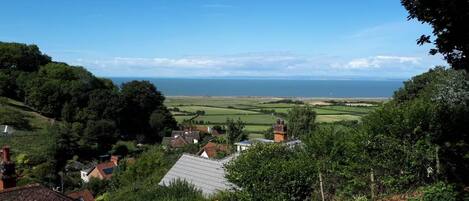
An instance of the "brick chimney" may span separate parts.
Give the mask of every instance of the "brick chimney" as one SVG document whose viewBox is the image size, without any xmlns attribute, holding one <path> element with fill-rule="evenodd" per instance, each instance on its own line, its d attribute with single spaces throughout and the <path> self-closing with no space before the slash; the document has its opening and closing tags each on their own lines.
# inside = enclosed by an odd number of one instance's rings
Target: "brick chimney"
<svg viewBox="0 0 469 201">
<path fill-rule="evenodd" d="M 2 148 L 1 154 L 2 156 L 2 160 L 0 164 L 0 190 L 5 190 L 3 189 L 11 188 L 16 186 L 16 177 L 15 164 L 11 161 L 10 160 L 10 149 L 7 145 Z"/>
<path fill-rule="evenodd" d="M 274 141 L 277 142 L 282 142 L 287 140 L 288 139 L 286 131 L 287 131 L 287 128 L 284 121 L 279 119 L 278 119 L 275 125 L 273 126 L 274 130 Z"/>
<path fill-rule="evenodd" d="M 115 155 L 111 155 L 111 157 L 110 161 L 114 163 L 116 165 L 118 165 L 119 160 L 119 156 Z"/>
</svg>

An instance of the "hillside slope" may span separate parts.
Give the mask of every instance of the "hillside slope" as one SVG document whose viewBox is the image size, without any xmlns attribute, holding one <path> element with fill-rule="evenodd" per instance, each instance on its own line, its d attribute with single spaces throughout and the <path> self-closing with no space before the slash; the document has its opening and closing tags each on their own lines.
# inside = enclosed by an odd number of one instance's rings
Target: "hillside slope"
<svg viewBox="0 0 469 201">
<path fill-rule="evenodd" d="M 18 113 L 26 119 L 29 125 L 29 128 L 21 128 L 23 129 L 14 128 L 14 131 L 12 135 L 4 136 L 0 136 L 0 146 L 6 145 L 10 145 L 14 157 L 21 153 L 29 155 L 34 155 L 44 153 L 46 150 L 48 145 L 50 145 L 51 141 L 50 135 L 48 135 L 47 129 L 54 121 L 48 118 L 41 115 L 22 103 L 8 98 L 0 97 L 2 100 L 0 104 L 0 109 L 3 111 L 15 112 Z M 10 118 L 7 116 L 2 116 L 0 119 L 5 118 Z M 5 113 L 0 113 L 0 115 L 5 115 Z"/>
</svg>

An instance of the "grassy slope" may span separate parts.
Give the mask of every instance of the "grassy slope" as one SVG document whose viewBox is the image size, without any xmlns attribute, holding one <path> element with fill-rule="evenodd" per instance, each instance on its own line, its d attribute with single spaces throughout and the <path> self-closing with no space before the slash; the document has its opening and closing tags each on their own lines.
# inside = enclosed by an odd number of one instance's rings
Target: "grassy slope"
<svg viewBox="0 0 469 201">
<path fill-rule="evenodd" d="M 7 99 L 7 104 L 1 107 L 6 107 L 14 111 L 24 114 L 27 118 L 32 128 L 31 130 L 16 130 L 12 136 L 4 136 L 0 137 L 0 146 L 9 145 L 14 155 L 21 153 L 24 153 L 29 155 L 34 154 L 39 154 L 44 152 L 47 147 L 51 142 L 50 138 L 46 131 L 47 127 L 51 124 L 49 119 L 35 112 L 30 108 L 26 106 L 22 103 L 11 99 Z"/>
</svg>

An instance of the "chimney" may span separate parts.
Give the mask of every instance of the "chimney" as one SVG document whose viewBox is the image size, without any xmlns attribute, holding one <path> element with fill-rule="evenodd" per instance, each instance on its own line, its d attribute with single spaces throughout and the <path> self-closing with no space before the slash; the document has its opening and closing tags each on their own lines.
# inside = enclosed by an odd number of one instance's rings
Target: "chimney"
<svg viewBox="0 0 469 201">
<path fill-rule="evenodd" d="M 274 130 L 274 142 L 282 142 L 287 140 L 288 139 L 286 131 L 287 131 L 287 128 L 283 120 L 278 119 L 275 125 L 273 126 Z"/>
<path fill-rule="evenodd" d="M 16 186 L 16 177 L 15 164 L 11 161 L 10 160 L 10 149 L 7 145 L 2 148 L 2 160 L 0 164 L 0 190 L 5 190 L 3 189 L 11 188 Z"/>
<path fill-rule="evenodd" d="M 116 165 L 118 165 L 119 160 L 119 156 L 115 155 L 111 155 L 111 157 L 110 161 L 114 163 Z"/>
<path fill-rule="evenodd" d="M 2 151 L 2 160 L 6 162 L 9 162 L 10 160 L 10 148 L 7 146 L 3 146 Z"/>
</svg>

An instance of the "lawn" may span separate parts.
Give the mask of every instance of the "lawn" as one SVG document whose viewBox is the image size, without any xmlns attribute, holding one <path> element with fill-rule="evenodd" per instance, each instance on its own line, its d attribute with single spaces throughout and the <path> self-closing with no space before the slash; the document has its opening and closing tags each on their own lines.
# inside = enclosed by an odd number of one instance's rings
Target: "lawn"
<svg viewBox="0 0 469 201">
<path fill-rule="evenodd" d="M 318 115 L 316 121 L 319 122 L 323 122 L 327 123 L 339 121 L 347 121 L 356 120 L 360 120 L 361 118 L 360 116 L 352 115 Z"/>
</svg>

